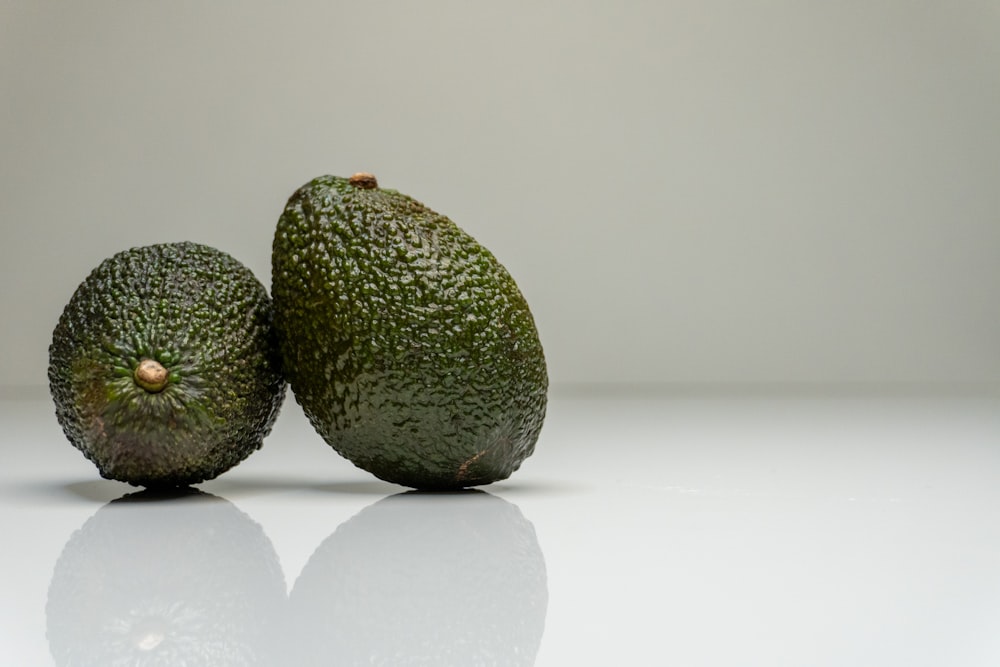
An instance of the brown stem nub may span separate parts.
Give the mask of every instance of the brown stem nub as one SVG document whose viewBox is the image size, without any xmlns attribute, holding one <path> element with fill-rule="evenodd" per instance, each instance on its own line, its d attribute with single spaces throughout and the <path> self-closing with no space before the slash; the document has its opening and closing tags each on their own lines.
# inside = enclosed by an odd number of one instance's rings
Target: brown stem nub
<svg viewBox="0 0 1000 667">
<path fill-rule="evenodd" d="M 134 372 L 134 379 L 136 383 L 144 389 L 152 393 L 158 392 L 165 388 L 169 379 L 169 372 L 158 362 L 151 359 L 143 359 L 138 365 Z"/>
<path fill-rule="evenodd" d="M 378 187 L 377 181 L 375 175 L 367 172 L 357 172 L 348 179 L 350 184 L 355 187 L 362 189 L 373 189 Z"/>
</svg>

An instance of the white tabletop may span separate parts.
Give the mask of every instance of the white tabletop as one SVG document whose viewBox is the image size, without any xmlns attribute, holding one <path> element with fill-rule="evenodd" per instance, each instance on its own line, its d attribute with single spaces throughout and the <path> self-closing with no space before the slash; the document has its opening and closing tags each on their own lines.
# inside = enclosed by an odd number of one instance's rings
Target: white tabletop
<svg viewBox="0 0 1000 667">
<path fill-rule="evenodd" d="M 165 500 L 133 496 L 139 489 L 99 478 L 94 467 L 66 442 L 44 394 L 0 401 L 0 529 L 4 533 L 0 573 L 0 665 L 112 665 L 117 656 L 132 656 L 134 664 L 154 664 L 167 653 L 205 657 L 186 664 L 697 665 L 991 666 L 1000 664 L 1000 397 L 995 394 L 899 394 L 587 393 L 553 391 L 547 420 L 535 454 L 509 480 L 466 494 L 416 494 L 375 479 L 337 456 L 313 431 L 291 399 L 262 450 L 218 479 L 198 486 L 202 494 Z"/>
</svg>

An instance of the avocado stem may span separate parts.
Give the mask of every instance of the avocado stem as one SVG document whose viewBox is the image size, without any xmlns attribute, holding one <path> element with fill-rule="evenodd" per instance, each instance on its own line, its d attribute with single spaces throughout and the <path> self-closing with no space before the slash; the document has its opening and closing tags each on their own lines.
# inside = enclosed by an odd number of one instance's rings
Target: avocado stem
<svg viewBox="0 0 1000 667">
<path fill-rule="evenodd" d="M 360 189 L 374 189 L 378 187 L 377 179 L 374 174 L 366 172 L 359 172 L 352 175 L 348 180 L 349 184 Z"/>
<path fill-rule="evenodd" d="M 155 393 L 163 390 L 168 383 L 169 379 L 169 374 L 166 368 L 156 361 L 152 359 L 142 359 L 134 371 L 134 380 L 137 384 L 148 392 Z"/>
</svg>

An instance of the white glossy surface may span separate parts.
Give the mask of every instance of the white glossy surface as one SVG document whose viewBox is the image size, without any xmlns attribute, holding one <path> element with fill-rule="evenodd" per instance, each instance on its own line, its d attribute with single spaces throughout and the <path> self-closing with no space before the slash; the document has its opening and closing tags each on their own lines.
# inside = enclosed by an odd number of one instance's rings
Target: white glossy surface
<svg viewBox="0 0 1000 667">
<path fill-rule="evenodd" d="M 555 392 L 537 452 L 511 480 L 484 488 L 487 494 L 393 496 L 404 490 L 378 481 L 338 458 L 313 432 L 296 406 L 289 403 L 263 450 L 201 490 L 225 501 L 110 502 L 134 489 L 98 478 L 93 467 L 64 440 L 46 398 L 0 401 L 0 525 L 4 538 L 0 575 L 0 665 L 23 665 L 112 664 L 109 651 L 124 646 L 148 659 L 170 646 L 203 644 L 220 666 L 226 641 L 278 664 L 308 664 L 309 653 L 325 664 L 384 664 L 993 666 L 1000 663 L 1000 402 L 997 396 L 743 396 L 737 395 L 583 396 Z M 233 599 L 232 613 L 211 612 L 212 587 Z"/>
</svg>

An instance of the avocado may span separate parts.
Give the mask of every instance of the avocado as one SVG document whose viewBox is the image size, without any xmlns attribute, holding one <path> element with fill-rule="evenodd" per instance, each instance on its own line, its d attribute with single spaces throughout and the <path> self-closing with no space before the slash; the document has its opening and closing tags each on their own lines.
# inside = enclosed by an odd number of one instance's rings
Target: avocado
<svg viewBox="0 0 1000 667">
<path fill-rule="evenodd" d="M 348 178 L 321 175 L 292 194 L 277 224 L 272 251 L 272 288 L 278 344 L 286 377 L 307 418 L 327 443 L 357 466 L 386 481 L 419 489 L 451 489 L 487 484 L 507 478 L 533 452 L 545 417 L 548 381 L 546 363 L 533 316 L 519 288 L 499 260 L 452 221 L 405 194 L 379 187 L 373 174 L 360 173 Z"/>
<path fill-rule="evenodd" d="M 258 450 L 277 416 L 286 389 L 276 347 L 271 301 L 265 288 L 248 268 L 226 253 L 205 245 L 182 242 L 151 245 L 122 251 L 100 263 L 78 287 L 56 323 L 49 351 L 48 378 L 58 420 L 68 440 L 96 465 L 102 477 L 147 487 L 185 486 L 216 477 Z"/>
</svg>

